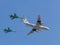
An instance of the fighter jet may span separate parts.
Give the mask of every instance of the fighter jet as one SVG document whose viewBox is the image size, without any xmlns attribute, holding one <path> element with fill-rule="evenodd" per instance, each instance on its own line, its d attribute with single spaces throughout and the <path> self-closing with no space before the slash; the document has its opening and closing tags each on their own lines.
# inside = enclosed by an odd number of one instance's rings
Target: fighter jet
<svg viewBox="0 0 60 45">
<path fill-rule="evenodd" d="M 32 27 L 32 29 L 28 34 L 28 35 L 34 32 L 37 32 L 43 30 L 48 30 L 49 28 L 43 25 L 42 24 L 41 19 L 39 14 L 37 20 L 36 24 L 29 23 L 27 19 L 25 18 L 27 17 L 23 17 L 22 20 L 22 22 L 26 25 Z"/>
<path fill-rule="evenodd" d="M 16 14 L 16 13 L 12 14 L 11 13 L 10 17 L 12 20 L 18 18 L 19 18 Z"/>
<path fill-rule="evenodd" d="M 9 28 L 10 27 L 4 29 L 5 34 L 6 33 L 11 32 L 17 32 L 12 30 Z"/>
</svg>

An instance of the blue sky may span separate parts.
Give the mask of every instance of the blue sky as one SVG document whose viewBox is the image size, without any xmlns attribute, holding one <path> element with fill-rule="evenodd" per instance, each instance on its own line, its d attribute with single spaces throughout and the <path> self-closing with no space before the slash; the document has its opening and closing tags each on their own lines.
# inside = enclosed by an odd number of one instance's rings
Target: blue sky
<svg viewBox="0 0 60 45">
<path fill-rule="evenodd" d="M 60 30 L 60 24 L 59 26 L 60 22 L 60 19 L 59 21 L 60 17 L 60 0 L 0 0 L 0 45 L 60 45 L 60 32 L 59 28 Z M 24 15 L 27 17 L 28 21 L 35 24 L 37 19 L 37 16 L 40 14 L 42 22 L 44 23 L 44 25 L 49 27 L 50 28 L 49 31 L 46 31 L 42 30 L 41 32 L 37 33 L 35 32 L 31 35 L 27 36 L 27 34 L 32 28 L 25 26 L 20 20 L 20 19 L 11 20 L 9 17 L 10 13 L 11 14 L 15 12 L 18 16 L 22 17 Z M 11 29 L 16 31 L 16 33 L 12 33 L 14 32 L 6 34 L 4 32 L 4 28 L 8 28 L 6 27 L 10 27 Z"/>
</svg>

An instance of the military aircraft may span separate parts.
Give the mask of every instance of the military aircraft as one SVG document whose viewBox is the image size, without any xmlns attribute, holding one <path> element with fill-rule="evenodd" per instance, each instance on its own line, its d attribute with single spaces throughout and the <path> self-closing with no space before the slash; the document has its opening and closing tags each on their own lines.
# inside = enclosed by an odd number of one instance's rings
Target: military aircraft
<svg viewBox="0 0 60 45">
<path fill-rule="evenodd" d="M 10 27 L 4 29 L 5 34 L 6 33 L 11 32 L 17 32 L 12 30 L 9 28 Z"/>
<path fill-rule="evenodd" d="M 32 29 L 28 34 L 28 35 L 34 32 L 37 32 L 43 30 L 48 30 L 49 28 L 45 26 L 43 26 L 41 20 L 40 15 L 38 15 L 38 18 L 36 24 L 32 24 L 27 21 L 26 17 L 21 18 L 23 23 L 28 26 L 32 27 Z"/>
<path fill-rule="evenodd" d="M 19 18 L 16 14 L 16 13 L 12 14 L 11 13 L 10 17 L 12 20 L 18 18 Z"/>
</svg>

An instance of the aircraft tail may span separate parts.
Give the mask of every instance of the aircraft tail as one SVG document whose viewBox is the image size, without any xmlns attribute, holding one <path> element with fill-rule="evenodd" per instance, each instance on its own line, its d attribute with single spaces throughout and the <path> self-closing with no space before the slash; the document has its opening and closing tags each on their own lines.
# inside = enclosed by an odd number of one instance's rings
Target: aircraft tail
<svg viewBox="0 0 60 45">
<path fill-rule="evenodd" d="M 24 23 L 28 23 L 27 18 L 24 16 L 22 19 L 22 20 Z"/>
</svg>

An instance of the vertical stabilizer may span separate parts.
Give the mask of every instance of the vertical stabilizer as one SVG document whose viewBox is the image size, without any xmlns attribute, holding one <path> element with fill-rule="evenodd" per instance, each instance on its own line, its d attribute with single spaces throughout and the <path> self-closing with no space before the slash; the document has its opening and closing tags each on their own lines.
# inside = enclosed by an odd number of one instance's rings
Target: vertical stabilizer
<svg viewBox="0 0 60 45">
<path fill-rule="evenodd" d="M 24 23 L 28 23 L 28 22 L 25 16 L 23 16 L 22 20 Z"/>
</svg>

